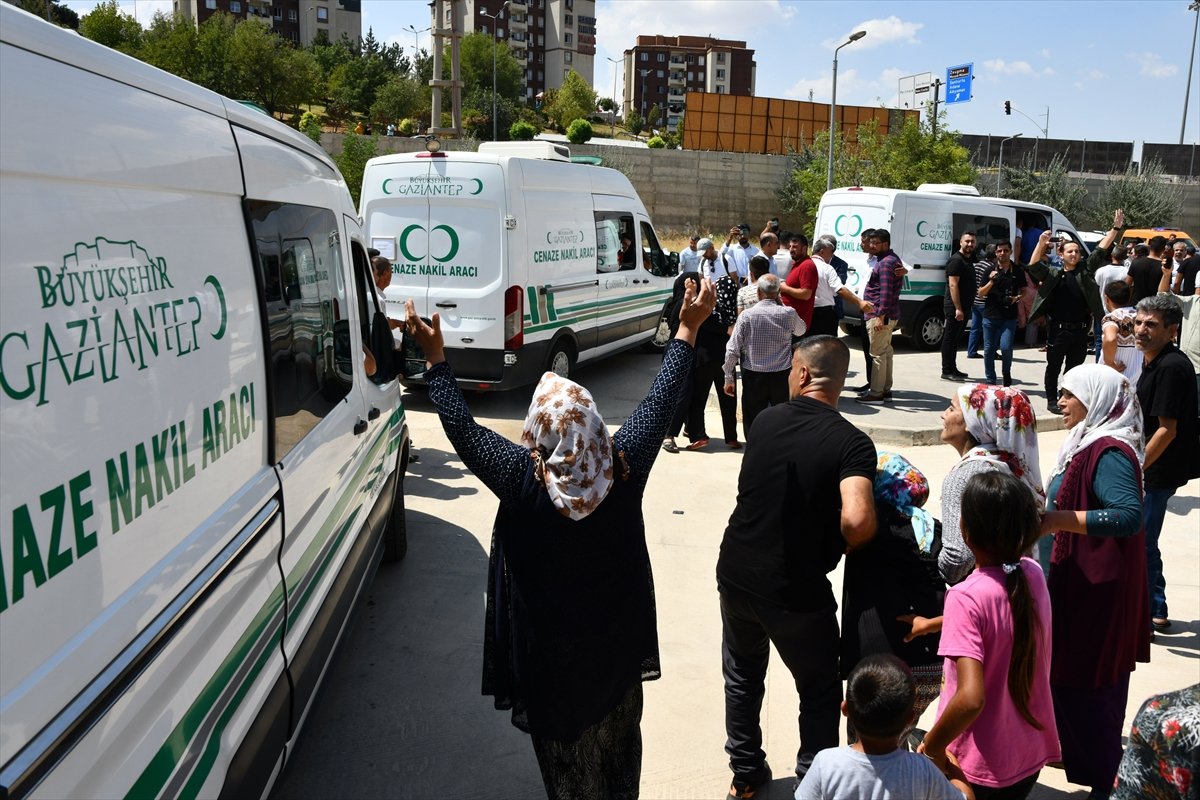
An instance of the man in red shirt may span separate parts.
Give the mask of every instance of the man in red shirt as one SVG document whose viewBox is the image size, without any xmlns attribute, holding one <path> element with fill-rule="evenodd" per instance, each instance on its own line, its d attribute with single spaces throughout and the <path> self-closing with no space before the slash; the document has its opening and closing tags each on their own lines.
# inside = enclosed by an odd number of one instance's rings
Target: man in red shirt
<svg viewBox="0 0 1200 800">
<path fill-rule="evenodd" d="M 807 329 L 811 330 L 815 293 L 819 278 L 817 269 L 814 262 L 808 255 L 808 241 L 802 234 L 794 234 L 789 244 L 789 250 L 794 265 L 785 282 L 780 286 L 782 303 L 794 309 L 804 322 Z"/>
</svg>

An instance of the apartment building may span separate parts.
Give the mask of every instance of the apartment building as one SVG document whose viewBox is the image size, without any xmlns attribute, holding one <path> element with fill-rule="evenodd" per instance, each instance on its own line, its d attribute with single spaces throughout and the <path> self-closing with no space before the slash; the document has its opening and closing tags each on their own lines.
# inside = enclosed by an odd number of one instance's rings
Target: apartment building
<svg viewBox="0 0 1200 800">
<path fill-rule="evenodd" d="M 754 94 L 756 66 L 753 49 L 748 49 L 744 41 L 718 39 L 710 37 L 653 35 L 637 37 L 635 47 L 624 51 L 624 91 L 622 115 L 636 109 L 643 117 L 655 105 L 664 110 L 662 118 L 668 130 L 673 131 L 684 111 L 687 91 L 750 96 Z"/>
<path fill-rule="evenodd" d="M 276 33 L 302 46 L 309 46 L 322 31 L 332 43 L 338 41 L 345 35 L 353 42 L 361 38 L 361 0 L 173 0 L 174 12 L 194 21 L 198 25 L 220 10 L 240 18 L 258 18 L 269 22 Z"/>
<path fill-rule="evenodd" d="M 456 22 L 456 29 L 463 34 L 479 31 L 494 35 L 501 41 L 507 41 L 518 61 L 525 65 L 525 96 L 530 102 L 545 90 L 558 88 L 572 69 L 592 86 L 596 43 L 595 0 L 509 0 L 507 7 L 503 7 L 503 0 L 454 0 L 441 23 L 448 28 L 452 20 Z M 491 14 L 497 15 L 494 23 Z"/>
</svg>

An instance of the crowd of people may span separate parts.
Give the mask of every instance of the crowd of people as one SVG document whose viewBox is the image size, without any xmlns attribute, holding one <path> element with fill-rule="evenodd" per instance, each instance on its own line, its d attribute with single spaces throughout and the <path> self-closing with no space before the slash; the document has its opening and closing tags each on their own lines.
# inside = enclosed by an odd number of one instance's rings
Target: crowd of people
<svg viewBox="0 0 1200 800">
<path fill-rule="evenodd" d="M 752 798 L 771 778 L 759 720 L 771 644 L 793 677 L 798 694 L 800 744 L 793 767 L 796 798 L 907 797 L 1025 798 L 1047 765 L 1060 766 L 1095 797 L 1187 796 L 1200 740 L 1195 687 L 1142 710 L 1193 727 L 1168 743 L 1143 729 L 1122 749 L 1130 672 L 1149 659 L 1152 631 L 1170 628 L 1158 541 L 1168 498 L 1199 471 L 1196 301 L 1170 291 L 1183 283 L 1166 257 L 1155 263 L 1161 279 L 1102 339 L 1099 364 L 1077 357 L 1096 317 L 1096 271 L 1113 253 L 1114 231 L 1088 261 L 1072 242 L 1050 262 L 1051 234 L 1038 232 L 1029 263 L 1016 262 L 1017 242 L 1000 242 L 977 273 L 973 236 L 963 235 L 947 298 L 947 322 L 967 322 L 978 296 L 988 381 L 971 383 L 946 360 L 942 372 L 958 383 L 942 416 L 942 440 L 961 457 L 943 480 L 939 514 L 924 508 L 930 485 L 918 466 L 877 446 L 837 410 L 849 370 L 850 350 L 836 335 L 837 302 L 856 304 L 866 320 L 862 341 L 871 371 L 859 402 L 888 402 L 892 389 L 891 346 L 904 270 L 885 229 L 863 232 L 870 272 L 861 299 L 846 287 L 834 238 L 783 234 L 769 225 L 753 247 L 747 226 L 733 227 L 723 248 L 696 236 L 675 286 L 668 317 L 673 336 L 650 392 L 611 436 L 589 392 L 574 382 L 546 372 L 534 393 L 519 444 L 474 422 L 444 355 L 438 315 L 427 324 L 409 306 L 405 326 L 426 353 L 429 393 L 456 453 L 501 501 L 492 533 L 484 644 L 484 690 L 530 738 L 550 798 L 637 797 L 641 762 L 642 682 L 660 677 L 652 576 L 641 509 L 647 478 L 659 451 L 678 452 L 681 432 L 695 450 L 709 445 L 703 412 L 711 389 L 717 391 L 726 445 L 741 450 L 734 405 L 740 368 L 745 447 L 735 504 L 724 530 L 716 572 L 722 627 L 721 656 L 732 798 Z M 1042 481 L 1033 401 L 1010 383 L 1011 350 L 1028 276 L 1039 283 L 1027 319 L 1051 316 L 1046 396 L 1068 430 L 1052 472 Z M 1110 311 L 1128 309 L 1136 270 L 1105 285 Z M 845 556 L 841 622 L 829 576 Z M 937 700 L 937 722 L 926 732 L 914 727 L 922 711 Z M 842 715 L 850 745 L 838 747 Z M 997 382 L 993 347 L 1002 351 Z"/>
</svg>

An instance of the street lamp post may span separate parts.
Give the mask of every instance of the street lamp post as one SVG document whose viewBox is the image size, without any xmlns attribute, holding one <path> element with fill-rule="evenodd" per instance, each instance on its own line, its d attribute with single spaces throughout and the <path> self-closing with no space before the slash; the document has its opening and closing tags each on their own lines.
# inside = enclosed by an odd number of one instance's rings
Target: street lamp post
<svg viewBox="0 0 1200 800">
<path fill-rule="evenodd" d="M 417 59 L 419 56 L 419 36 L 423 33 L 433 30 L 430 26 L 424 29 L 418 30 L 411 24 L 402 30 L 410 32 L 414 35 L 414 44 L 413 71 L 414 77 L 418 74 L 417 65 Z"/>
<path fill-rule="evenodd" d="M 1187 121 L 1187 110 L 1194 64 L 1197 38 L 1197 31 L 1200 30 L 1200 0 L 1196 0 L 1189 5 L 1188 10 L 1196 12 L 1193 33 L 1193 38 L 1190 57 L 1188 62 L 1189 66 L 1186 86 L 1185 97 L 1179 142 L 1180 146 L 1184 143 L 1184 139 Z"/>
<path fill-rule="evenodd" d="M 498 141 L 497 97 L 496 78 L 497 71 L 496 52 L 498 48 L 498 40 L 497 36 L 498 24 L 498 20 L 509 4 L 509 0 L 504 0 L 498 11 L 494 14 L 488 14 L 484 9 L 480 8 L 480 14 L 491 19 L 493 23 L 493 107 L 492 111 L 493 133 L 492 141 Z"/>
<path fill-rule="evenodd" d="M 613 105 L 610 110 L 610 126 L 612 130 L 611 134 L 615 140 L 616 135 L 615 130 L 615 110 L 617 99 L 617 65 L 622 63 L 623 59 L 615 59 L 610 57 L 606 57 L 608 61 L 612 62 L 614 66 L 613 91 Z"/>
<path fill-rule="evenodd" d="M 832 86 L 830 110 L 829 140 L 827 181 L 827 191 L 833 190 L 834 172 L 834 162 L 836 139 L 835 133 L 836 105 L 836 99 L 838 52 L 844 47 L 866 36 L 867 31 L 858 31 L 850 35 L 848 41 L 839 46 L 835 50 L 832 67 Z"/>
<path fill-rule="evenodd" d="M 1003 139 L 1000 144 L 998 164 L 998 168 L 996 186 L 996 196 L 1000 197 L 1001 181 L 1003 158 L 1003 149 L 1005 143 L 1014 139 L 1021 137 L 1022 133 L 1018 133 L 1004 139 Z"/>
</svg>

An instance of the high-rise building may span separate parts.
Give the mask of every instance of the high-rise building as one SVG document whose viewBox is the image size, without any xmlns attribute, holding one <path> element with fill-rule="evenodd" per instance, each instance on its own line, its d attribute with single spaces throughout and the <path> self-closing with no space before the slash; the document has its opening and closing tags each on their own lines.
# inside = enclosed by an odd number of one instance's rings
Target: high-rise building
<svg viewBox="0 0 1200 800">
<path fill-rule="evenodd" d="M 259 18 L 270 23 L 273 31 L 283 37 L 303 46 L 309 46 L 322 31 L 331 43 L 338 41 L 345 35 L 352 41 L 361 39 L 361 0 L 174 0 L 173 11 L 199 24 L 220 11 L 242 18 Z"/>
<path fill-rule="evenodd" d="M 518 61 L 524 65 L 524 88 L 526 100 L 531 101 L 545 90 L 558 88 L 572 69 L 592 86 L 596 41 L 595 0 L 510 0 L 506 8 L 502 8 L 503 0 L 455 0 L 451 9 L 445 9 L 446 19 L 439 21 L 447 28 L 456 14 L 455 27 L 463 35 L 477 31 L 484 32 L 508 43 Z M 497 14 L 495 27 L 491 17 L 484 14 Z"/>
<path fill-rule="evenodd" d="M 637 36 L 635 47 L 624 51 L 624 92 L 622 114 L 635 110 L 644 117 L 655 105 L 664 111 L 662 119 L 668 130 L 673 131 L 684 111 L 687 91 L 742 95 L 754 95 L 756 65 L 753 50 L 746 47 L 746 42 L 694 36 Z"/>
</svg>

